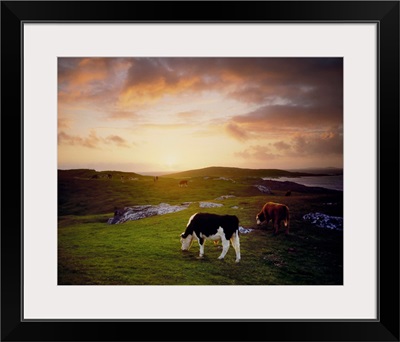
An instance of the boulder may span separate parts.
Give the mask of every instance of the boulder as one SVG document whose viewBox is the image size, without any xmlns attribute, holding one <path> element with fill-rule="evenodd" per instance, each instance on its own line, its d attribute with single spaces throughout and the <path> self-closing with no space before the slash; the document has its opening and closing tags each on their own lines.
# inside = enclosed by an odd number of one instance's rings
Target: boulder
<svg viewBox="0 0 400 342">
<path fill-rule="evenodd" d="M 199 207 L 202 208 L 206 208 L 221 207 L 224 205 L 219 203 L 205 202 L 199 202 Z"/>
<path fill-rule="evenodd" d="M 303 216 L 303 220 L 304 220 L 320 228 L 324 228 L 336 230 L 343 230 L 343 217 L 334 216 L 330 216 L 325 214 L 316 212 L 317 213 L 310 213 Z"/>
<path fill-rule="evenodd" d="M 162 215 L 170 213 L 176 212 L 187 209 L 190 203 L 186 204 L 178 205 L 171 205 L 164 203 L 157 205 L 144 205 L 138 206 L 126 207 L 121 210 L 115 210 L 114 217 L 108 220 L 108 224 L 118 224 L 123 223 L 127 221 L 133 220 L 137 220 L 157 215 Z"/>
<path fill-rule="evenodd" d="M 256 187 L 260 192 L 264 193 L 271 194 L 271 189 L 265 186 L 261 185 L 254 185 L 254 187 Z"/>
</svg>

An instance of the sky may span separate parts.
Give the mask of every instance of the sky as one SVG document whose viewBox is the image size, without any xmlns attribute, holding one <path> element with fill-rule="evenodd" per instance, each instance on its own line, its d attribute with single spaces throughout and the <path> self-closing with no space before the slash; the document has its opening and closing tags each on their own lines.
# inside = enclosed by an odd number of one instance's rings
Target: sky
<svg viewBox="0 0 400 342">
<path fill-rule="evenodd" d="M 134 172 L 174 172 L 214 166 L 221 166 L 260 169 L 294 169 L 332 167 L 343 167 L 343 58 L 256 58 L 252 57 L 202 58 L 183 57 L 157 58 L 60 58 L 58 60 L 58 169 L 90 168 L 99 171 L 111 170 Z"/>
</svg>

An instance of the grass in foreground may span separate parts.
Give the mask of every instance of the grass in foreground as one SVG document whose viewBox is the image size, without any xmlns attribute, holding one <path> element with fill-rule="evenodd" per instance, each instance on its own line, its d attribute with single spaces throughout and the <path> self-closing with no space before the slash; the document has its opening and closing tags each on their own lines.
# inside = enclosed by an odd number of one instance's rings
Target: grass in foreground
<svg viewBox="0 0 400 342">
<path fill-rule="evenodd" d="M 325 194 L 295 193 L 290 197 L 283 197 L 284 192 L 275 191 L 273 195 L 262 194 L 246 179 L 234 182 L 193 179 L 187 188 L 179 188 L 175 179 L 161 179 L 157 184 L 150 178 L 128 183 L 102 180 L 86 180 L 76 178 L 61 180 L 60 185 L 64 190 L 60 195 L 58 239 L 58 285 L 339 285 L 343 283 L 343 233 L 314 227 L 301 220 L 304 214 L 317 211 L 332 215 L 342 216 L 342 193 L 330 193 Z M 190 215 L 199 211 L 223 214 L 234 214 L 239 217 L 240 225 L 246 228 L 256 228 L 254 217 L 268 199 L 287 204 L 291 211 L 291 234 L 287 237 L 283 232 L 273 237 L 271 224 L 240 236 L 242 260 L 239 264 L 234 264 L 235 254 L 231 246 L 224 261 L 217 260 L 222 246 L 214 246 L 212 242 L 206 242 L 204 259 L 198 259 L 199 248 L 196 241 L 188 252 L 181 252 L 179 236 L 184 230 Z M 187 201 L 193 202 L 188 209 L 180 212 L 146 218 L 117 225 L 108 225 L 106 220 L 112 216 L 113 208 L 140 204 L 179 203 Z M 205 209 L 198 207 L 198 201 L 210 201 L 224 203 L 224 207 Z M 216 197 L 230 194 L 236 196 L 225 200 L 215 201 Z M 326 203 L 337 203 L 327 207 Z"/>
</svg>

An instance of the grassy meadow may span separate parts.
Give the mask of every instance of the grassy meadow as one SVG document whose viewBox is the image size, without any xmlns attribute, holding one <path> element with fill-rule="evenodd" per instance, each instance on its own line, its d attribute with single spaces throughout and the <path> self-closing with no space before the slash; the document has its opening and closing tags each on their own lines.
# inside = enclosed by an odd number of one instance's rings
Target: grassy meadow
<svg viewBox="0 0 400 342">
<path fill-rule="evenodd" d="M 252 170 L 221 168 L 212 168 L 199 171 L 164 176 L 160 176 L 156 183 L 152 177 L 130 173 L 113 171 L 97 172 L 93 170 L 58 170 L 58 285 L 339 285 L 343 284 L 343 232 L 315 227 L 301 219 L 305 213 L 316 212 L 337 216 L 343 216 L 343 192 L 315 188 L 308 188 L 290 183 L 263 181 L 260 177 L 288 176 L 287 171 L 271 170 Z M 199 248 L 196 240 L 188 252 L 181 251 L 179 235 L 184 231 L 190 215 L 200 211 L 216 213 L 238 215 L 241 227 L 253 229 L 250 233 L 240 235 L 242 261 L 236 265 L 234 250 L 231 246 L 224 260 L 217 259 L 221 251 L 221 245 L 215 245 L 210 241 L 206 241 L 204 258 L 198 259 Z M 113 217 L 115 209 L 137 205 L 180 204 L 184 202 L 192 202 L 186 210 L 113 225 L 107 223 L 108 219 Z M 257 227 L 255 223 L 255 217 L 267 200 L 289 205 L 291 215 L 290 234 L 286 236 L 283 228 L 273 236 L 271 223 Z M 199 208 L 199 201 L 222 203 L 223 207 L 211 208 Z M 253 185 L 264 185 L 271 188 L 272 194 L 263 193 Z M 180 179 L 188 179 L 188 187 L 178 187 Z M 215 200 L 221 196 L 232 195 L 226 199 Z M 292 190 L 291 196 L 285 196 L 286 190 Z M 101 177 L 111 173 L 113 178 Z"/>
</svg>

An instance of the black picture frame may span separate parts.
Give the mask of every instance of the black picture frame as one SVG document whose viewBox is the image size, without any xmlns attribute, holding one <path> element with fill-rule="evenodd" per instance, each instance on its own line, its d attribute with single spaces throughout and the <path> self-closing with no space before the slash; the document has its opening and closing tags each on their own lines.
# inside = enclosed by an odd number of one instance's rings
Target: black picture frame
<svg viewBox="0 0 400 342">
<path fill-rule="evenodd" d="M 1 158 L 2 162 L 1 177 L 1 341 L 201 341 L 399 341 L 399 1 L 168 1 L 1 1 Z M 49 321 L 41 320 L 25 322 L 22 318 L 22 245 L 23 158 L 22 96 L 22 23 L 27 22 L 58 22 L 62 21 L 89 22 L 141 21 L 146 22 L 322 22 L 346 22 L 351 23 L 376 22 L 379 28 L 378 47 L 378 162 L 378 275 L 378 320 L 287 320 L 283 321 L 243 320 L 167 320 L 125 321 L 121 320 Z M 222 305 L 216 299 L 214 305 Z"/>
</svg>

